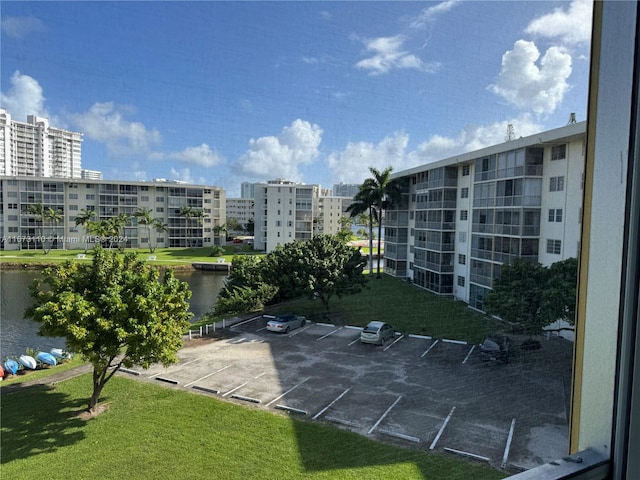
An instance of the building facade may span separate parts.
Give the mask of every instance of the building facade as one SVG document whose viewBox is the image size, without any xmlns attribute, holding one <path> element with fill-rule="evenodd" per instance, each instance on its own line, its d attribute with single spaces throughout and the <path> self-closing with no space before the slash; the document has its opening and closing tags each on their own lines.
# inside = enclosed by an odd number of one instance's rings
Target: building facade
<svg viewBox="0 0 640 480">
<path fill-rule="evenodd" d="M 76 225 L 76 218 L 84 211 L 95 211 L 95 220 L 106 220 L 123 214 L 130 219 L 116 240 L 123 246 L 133 248 L 145 248 L 150 244 L 159 247 L 193 247 L 212 246 L 214 242 L 214 226 L 225 224 L 225 191 L 218 187 L 182 184 L 170 182 L 139 182 L 49 178 L 35 178 L 28 176 L 1 176 L 0 181 L 0 228 L 1 248 L 5 250 L 38 249 L 44 247 L 58 249 L 82 249 L 96 243 L 96 235 L 81 225 Z M 159 219 L 166 228 L 163 232 L 138 224 L 135 213 L 142 209 L 149 209 L 153 218 Z M 59 213 L 58 220 L 44 219 L 29 212 L 31 205 L 42 204 L 44 208 Z M 203 219 L 187 218 L 180 213 L 184 206 L 203 211 Z"/>
<path fill-rule="evenodd" d="M 346 198 L 331 196 L 331 190 L 324 189 L 319 185 L 308 185 L 279 179 L 263 183 L 254 183 L 254 220 L 255 224 L 254 239 L 254 249 L 269 252 L 280 245 L 299 240 L 309 240 L 313 235 L 328 234 L 334 234 L 340 231 L 340 217 L 344 214 Z"/>
<path fill-rule="evenodd" d="M 399 180 L 403 188 L 402 202 L 386 212 L 385 229 L 385 272 L 393 276 L 410 279 L 414 284 L 438 294 L 452 296 L 479 310 L 484 310 L 483 298 L 491 288 L 493 279 L 500 277 L 500 267 L 519 257 L 547 265 L 578 255 L 579 246 L 585 147 L 585 121 L 431 163 L 393 174 L 392 178 Z"/>
<path fill-rule="evenodd" d="M 360 191 L 360 184 L 350 184 L 341 183 L 333 185 L 333 196 L 348 197 L 352 198 Z"/>
<path fill-rule="evenodd" d="M 254 221 L 254 206 L 255 202 L 253 198 L 226 198 L 226 213 L 228 233 L 230 236 L 239 235 L 246 233 L 247 226 L 249 223 Z M 235 219 L 244 230 L 232 231 L 230 228 L 230 219 Z"/>
<path fill-rule="evenodd" d="M 5 109 L 0 109 L 0 175 L 71 178 L 82 178 L 81 156 L 82 134 L 61 129 L 50 127 L 48 119 L 31 115 L 27 116 L 27 122 L 19 122 L 12 119 L 10 114 Z"/>
</svg>

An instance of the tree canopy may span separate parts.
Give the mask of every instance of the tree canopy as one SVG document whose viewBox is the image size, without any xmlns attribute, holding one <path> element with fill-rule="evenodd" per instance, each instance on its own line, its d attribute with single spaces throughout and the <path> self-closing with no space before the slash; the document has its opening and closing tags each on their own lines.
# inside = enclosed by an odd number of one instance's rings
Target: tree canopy
<svg viewBox="0 0 640 480">
<path fill-rule="evenodd" d="M 177 362 L 177 352 L 182 345 L 182 335 L 188 327 L 190 316 L 188 300 L 191 295 L 188 284 L 177 279 L 168 268 L 160 279 L 160 273 L 139 259 L 132 253 L 123 255 L 96 247 L 92 263 L 69 262 L 44 269 L 43 279 L 37 279 L 31 287 L 31 295 L 35 301 L 24 315 L 40 323 L 39 334 L 45 336 L 64 337 L 69 351 L 79 354 L 93 365 L 93 391 L 88 406 L 91 411 L 95 410 L 103 387 L 121 367 L 141 366 L 145 369 L 157 362 L 166 366 Z"/>
<path fill-rule="evenodd" d="M 560 262 L 555 263 L 550 267 L 546 267 L 540 264 L 519 259 L 510 264 L 502 265 L 501 276 L 493 281 L 493 290 L 484 297 L 484 305 L 487 313 L 496 315 L 507 321 L 520 324 L 526 334 L 533 335 L 541 333 L 543 328 L 557 320 L 564 320 L 573 325 L 574 320 L 577 277 L 577 261 L 574 257 Z"/>
<path fill-rule="evenodd" d="M 318 298 L 322 303 L 325 311 L 329 311 L 331 297 L 359 292 L 366 283 L 366 278 L 363 274 L 365 263 L 358 249 L 350 246 L 339 236 L 319 235 L 305 241 L 298 241 L 281 245 L 261 259 L 251 256 L 237 256 L 233 258 L 231 273 L 214 307 L 214 314 L 242 313 L 258 309 L 271 302 L 282 301 L 306 295 L 312 298 Z"/>
</svg>

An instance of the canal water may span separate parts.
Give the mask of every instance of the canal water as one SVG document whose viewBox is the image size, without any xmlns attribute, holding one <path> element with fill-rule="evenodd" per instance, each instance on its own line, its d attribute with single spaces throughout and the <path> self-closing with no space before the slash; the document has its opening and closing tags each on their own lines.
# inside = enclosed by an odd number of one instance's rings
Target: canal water
<svg viewBox="0 0 640 480">
<path fill-rule="evenodd" d="M 36 322 L 23 318 L 24 311 L 32 302 L 29 292 L 29 287 L 35 278 L 41 274 L 37 271 L 28 271 L 0 270 L 0 357 L 1 361 L 10 356 L 22 355 L 29 348 L 48 351 L 52 348 L 64 348 L 65 344 L 64 340 L 60 338 L 41 337 L 37 334 L 38 326 Z M 190 309 L 193 314 L 192 321 L 196 320 L 212 308 L 217 298 L 219 291 L 224 287 L 225 274 L 211 272 L 191 271 L 189 272 L 176 272 L 176 277 L 188 283 L 192 292 L 192 296 L 190 300 Z"/>
</svg>

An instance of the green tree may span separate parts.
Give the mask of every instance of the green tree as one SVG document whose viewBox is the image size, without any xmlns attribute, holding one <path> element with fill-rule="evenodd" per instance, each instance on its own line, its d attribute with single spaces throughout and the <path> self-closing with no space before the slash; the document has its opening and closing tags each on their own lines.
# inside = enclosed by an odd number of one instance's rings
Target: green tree
<svg viewBox="0 0 640 480">
<path fill-rule="evenodd" d="M 269 253 L 262 262 L 263 276 L 266 283 L 279 286 L 279 299 L 291 298 L 305 294 L 311 298 L 318 298 L 322 303 L 326 312 L 329 312 L 331 298 L 359 292 L 366 283 L 363 270 L 366 263 L 363 259 L 358 248 L 351 247 L 338 236 L 332 235 L 317 235 L 306 241 L 288 243 Z"/>
<path fill-rule="evenodd" d="M 538 263 L 531 262 L 520 259 L 516 259 L 513 263 L 502 265 L 500 278 L 494 279 L 492 290 L 484 298 L 484 305 L 487 313 L 498 316 L 507 321 L 521 325 L 525 334 L 530 335 L 536 335 L 542 333 L 542 328 L 550 323 L 542 311 L 543 303 L 543 293 L 547 283 L 548 275 L 547 268 Z"/>
<path fill-rule="evenodd" d="M 34 216 L 37 224 L 39 224 L 39 231 L 38 235 L 40 244 L 42 245 L 43 253 L 48 255 L 53 245 L 53 240 L 55 233 L 55 226 L 63 219 L 61 212 L 50 207 L 45 207 L 42 203 L 38 202 L 38 203 L 29 205 L 27 208 L 27 213 Z M 46 228 L 49 227 L 49 235 L 47 235 Z M 50 241 L 46 242 L 48 237 Z"/>
<path fill-rule="evenodd" d="M 546 320 L 547 325 L 558 320 L 563 320 L 573 325 L 575 321 L 577 287 L 578 261 L 576 258 L 570 258 L 563 261 L 553 263 L 548 269 L 548 279 L 544 290 L 542 293 L 542 314 Z"/>
<path fill-rule="evenodd" d="M 253 236 L 254 236 L 255 228 L 255 223 L 254 219 L 249 219 L 246 225 L 245 224 L 245 229 L 248 235 Z"/>
<path fill-rule="evenodd" d="M 370 179 L 367 179 L 360 187 L 359 191 L 354 197 L 354 201 L 349 206 L 346 211 L 350 214 L 351 218 L 362 218 L 362 214 L 367 214 L 368 221 L 367 222 L 369 232 L 368 236 L 369 244 L 369 273 L 373 272 L 373 227 L 374 221 L 378 216 L 377 211 L 375 208 L 375 199 L 372 193 L 372 189 L 370 186 Z"/>
<path fill-rule="evenodd" d="M 91 234 L 91 222 L 93 222 L 97 214 L 94 210 L 82 209 L 79 215 L 76 216 L 75 223 L 76 227 L 81 225 L 85 231 L 85 254 L 88 249 L 89 240 L 88 238 Z"/>
<path fill-rule="evenodd" d="M 30 291 L 35 302 L 24 315 L 40 323 L 39 335 L 65 338 L 68 350 L 80 355 L 93 365 L 93 391 L 88 403 L 89 411 L 95 412 L 102 391 L 105 385 L 121 367 L 141 366 L 145 369 L 157 362 L 167 366 L 177 361 L 177 352 L 182 345 L 182 335 L 188 327 L 190 315 L 188 300 L 192 296 L 187 284 L 175 278 L 171 270 L 166 270 L 161 280 L 158 271 L 141 261 L 132 253 L 123 255 L 97 247 L 91 264 L 68 262 L 45 269 L 42 278 L 34 281 Z"/>
<path fill-rule="evenodd" d="M 221 225 L 217 225 L 213 227 L 213 229 L 214 235 L 218 235 L 219 238 L 218 245 L 222 245 L 222 234 L 226 235 L 228 231 L 227 224 L 223 224 Z M 215 237 L 214 239 L 214 244 L 216 244 Z"/>
<path fill-rule="evenodd" d="M 137 209 L 133 216 L 137 219 L 138 225 L 145 226 L 147 242 L 150 253 L 153 253 L 157 247 L 157 244 L 151 242 L 151 232 L 152 228 L 157 233 L 161 233 L 168 230 L 168 226 L 162 220 L 161 218 L 152 218 L 152 210 L 144 207 Z"/>
</svg>

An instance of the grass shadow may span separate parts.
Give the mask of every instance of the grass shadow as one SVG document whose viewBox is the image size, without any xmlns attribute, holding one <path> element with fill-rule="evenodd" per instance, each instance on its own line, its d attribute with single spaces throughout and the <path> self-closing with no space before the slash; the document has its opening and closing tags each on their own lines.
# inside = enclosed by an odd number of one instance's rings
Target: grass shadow
<svg viewBox="0 0 640 480">
<path fill-rule="evenodd" d="M 84 439 L 83 427 L 86 423 L 77 416 L 86 403 L 84 400 L 72 399 L 69 395 L 59 392 L 54 386 L 38 385 L 28 389 L 20 390 L 20 394 L 3 393 L 0 406 L 1 432 L 0 444 L 2 453 L 0 464 L 4 464 L 15 460 L 27 458 L 38 454 L 52 452 L 60 448 L 74 444 Z M 30 408 L 30 405 L 37 405 L 37 408 Z"/>
</svg>

